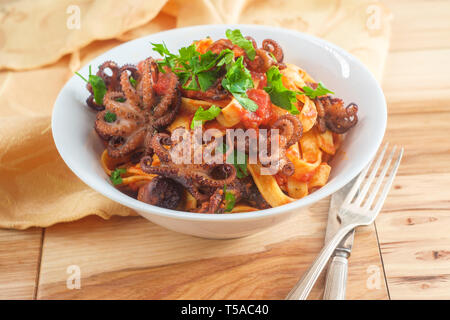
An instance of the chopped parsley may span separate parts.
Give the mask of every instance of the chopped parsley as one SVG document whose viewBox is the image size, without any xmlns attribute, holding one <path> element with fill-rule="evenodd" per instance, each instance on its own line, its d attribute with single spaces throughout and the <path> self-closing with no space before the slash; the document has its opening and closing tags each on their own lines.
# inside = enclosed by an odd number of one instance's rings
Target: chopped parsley
<svg viewBox="0 0 450 320">
<path fill-rule="evenodd" d="M 88 79 L 84 78 L 80 73 L 76 72 L 74 73 L 76 74 L 86 82 L 90 84 L 91 84 L 94 96 L 94 98 L 95 102 L 99 105 L 103 105 L 103 98 L 107 90 L 106 85 L 102 78 L 100 76 L 94 75 L 91 72 L 91 66 L 89 66 L 89 75 Z"/>
<path fill-rule="evenodd" d="M 116 121 L 117 117 L 116 114 L 109 111 L 107 111 L 104 116 L 104 120 L 109 123 L 111 123 L 115 121 Z"/>
<path fill-rule="evenodd" d="M 229 91 L 240 104 L 246 109 L 252 112 L 256 111 L 258 109 L 258 105 L 252 100 L 247 96 L 246 91 L 254 87 L 254 84 L 249 70 L 244 67 L 243 62 L 243 58 L 241 55 L 234 63 L 228 67 L 227 73 L 222 81 L 222 86 Z"/>
<path fill-rule="evenodd" d="M 130 75 L 129 80 L 131 84 L 135 89 L 136 86 L 136 80 L 131 76 Z"/>
<path fill-rule="evenodd" d="M 116 168 L 111 174 L 110 179 L 113 184 L 113 185 L 117 185 L 122 184 L 123 181 L 121 175 L 122 174 L 126 173 L 127 170 L 124 168 Z"/>
<path fill-rule="evenodd" d="M 319 82 L 316 89 L 313 89 L 307 86 L 305 86 L 301 89 L 304 91 L 300 94 L 304 94 L 310 98 L 313 99 L 317 98 L 317 97 L 325 95 L 329 93 L 333 94 L 335 93 L 329 90 L 330 89 L 325 88 L 321 82 Z"/>
<path fill-rule="evenodd" d="M 156 62 L 160 71 L 164 72 L 164 66 L 169 67 L 178 77 L 184 89 L 188 90 L 205 91 L 211 87 L 215 82 L 217 80 L 220 67 L 232 63 L 234 58 L 234 53 L 228 49 L 222 50 L 221 54 L 215 54 L 211 51 L 201 54 L 197 51 L 194 44 L 180 49 L 178 54 L 174 54 L 169 51 L 164 43 L 162 44 L 158 44 L 152 43 L 154 51 L 158 52 L 164 59 Z"/>
<path fill-rule="evenodd" d="M 249 174 L 247 168 L 248 159 L 248 155 L 245 153 L 241 152 L 237 150 L 233 150 L 227 157 L 226 162 L 231 164 L 235 167 L 236 171 L 236 174 L 237 178 L 241 179 L 248 176 Z M 219 147 L 218 145 L 218 150 L 225 154 L 226 154 L 227 151 L 229 147 L 226 143 L 222 143 Z"/>
<path fill-rule="evenodd" d="M 252 41 L 245 39 L 240 30 L 238 29 L 233 30 L 229 29 L 227 30 L 226 31 L 226 35 L 229 40 L 234 44 L 242 48 L 246 53 L 250 60 L 254 60 L 256 53 L 255 49 L 253 45 Z"/>
<path fill-rule="evenodd" d="M 292 91 L 288 89 L 283 85 L 281 77 L 282 76 L 279 70 L 276 66 L 272 66 L 266 73 L 267 79 L 267 85 L 264 89 L 269 95 L 272 103 L 282 108 L 288 110 L 292 114 L 299 114 L 299 111 L 296 106 L 297 100 L 296 96 L 299 92 Z"/>
<path fill-rule="evenodd" d="M 221 108 L 218 107 L 214 105 L 212 105 L 209 109 L 205 110 L 201 107 L 198 108 L 195 113 L 191 123 L 191 129 L 193 129 L 198 125 L 203 123 L 203 122 L 215 119 L 219 114 L 221 112 Z"/>
<path fill-rule="evenodd" d="M 226 185 L 224 185 L 224 189 L 223 190 L 224 194 L 225 206 L 224 211 L 227 212 L 231 212 L 235 205 L 236 201 L 235 195 L 232 193 L 227 191 Z"/>
</svg>

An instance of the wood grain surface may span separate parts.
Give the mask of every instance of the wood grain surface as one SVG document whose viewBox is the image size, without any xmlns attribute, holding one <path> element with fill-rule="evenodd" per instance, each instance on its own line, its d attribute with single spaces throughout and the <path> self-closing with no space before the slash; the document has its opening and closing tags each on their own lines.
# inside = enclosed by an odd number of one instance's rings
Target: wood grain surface
<svg viewBox="0 0 450 320">
<path fill-rule="evenodd" d="M 92 217 L 74 223 L 60 224 L 43 230 L 37 229 L 22 231 L 0 230 L 0 299 L 87 299 L 91 298 L 146 299 L 190 298 L 195 299 L 282 299 L 309 265 L 322 246 L 329 199 L 325 199 L 304 212 L 268 230 L 246 238 L 230 240 L 209 240 L 191 237 L 168 231 L 139 217 L 115 217 L 108 221 Z M 350 263 L 347 299 L 450 299 L 450 168 L 450 75 L 450 16 L 450 1 L 438 0 L 384 0 L 394 15 L 392 41 L 384 75 L 383 87 L 388 103 L 388 125 L 385 140 L 405 147 L 405 155 L 396 180 L 382 212 L 373 226 L 358 230 Z M 69 290 L 66 284 L 68 277 L 67 268 L 72 265 L 80 266 L 82 288 Z M 312 291 L 311 299 L 320 299 L 323 289 L 323 278 Z"/>
</svg>

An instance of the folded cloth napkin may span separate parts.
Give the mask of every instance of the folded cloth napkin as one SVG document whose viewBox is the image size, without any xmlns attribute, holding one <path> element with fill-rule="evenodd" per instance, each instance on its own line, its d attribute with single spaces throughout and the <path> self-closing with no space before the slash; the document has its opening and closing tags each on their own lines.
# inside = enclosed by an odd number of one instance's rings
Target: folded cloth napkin
<svg viewBox="0 0 450 320">
<path fill-rule="evenodd" d="M 98 0 L 94 1 L 72 0 L 19 0 L 13 2 L 7 1 L 0 5 L 0 121 L 0 228 L 24 229 L 33 226 L 46 227 L 56 223 L 76 220 L 88 215 L 95 214 L 106 219 L 113 215 L 134 215 L 133 211 L 106 198 L 89 188 L 72 173 L 57 153 L 51 134 L 51 111 L 58 92 L 73 73 L 96 56 L 125 41 L 171 28 L 200 24 L 237 23 L 272 25 L 309 33 L 333 42 L 359 57 L 380 81 L 389 43 L 391 13 L 377 1 L 361 0 L 275 0 L 174 0 L 167 2 L 163 0 Z"/>
</svg>

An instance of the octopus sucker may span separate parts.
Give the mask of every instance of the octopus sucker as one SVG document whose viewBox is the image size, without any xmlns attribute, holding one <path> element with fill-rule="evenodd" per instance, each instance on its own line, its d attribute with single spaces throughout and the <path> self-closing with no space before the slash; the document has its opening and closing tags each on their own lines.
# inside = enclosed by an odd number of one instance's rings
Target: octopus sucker
<svg viewBox="0 0 450 320">
<path fill-rule="evenodd" d="M 342 134 L 346 132 L 357 124 L 358 120 L 357 111 L 358 113 L 358 107 L 355 103 L 351 103 L 346 107 L 344 107 L 344 103 L 342 99 L 330 97 L 331 96 L 325 96 L 314 99 L 317 107 L 319 120 L 318 125 L 319 131 L 323 133 L 327 128 L 335 133 Z"/>
</svg>

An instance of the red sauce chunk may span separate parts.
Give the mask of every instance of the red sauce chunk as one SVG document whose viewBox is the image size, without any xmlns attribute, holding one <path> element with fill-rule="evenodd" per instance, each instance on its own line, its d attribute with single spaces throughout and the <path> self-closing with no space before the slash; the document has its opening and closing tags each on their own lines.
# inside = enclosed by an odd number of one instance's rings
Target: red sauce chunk
<svg viewBox="0 0 450 320">
<path fill-rule="evenodd" d="M 248 97 L 252 100 L 258 105 L 258 109 L 254 112 L 246 111 L 242 116 L 242 121 L 245 127 L 250 128 L 257 128 L 261 125 L 267 125 L 273 117 L 272 107 L 271 106 L 270 96 L 263 90 L 259 89 L 249 89 L 247 92 Z"/>
<path fill-rule="evenodd" d="M 165 94 L 170 82 L 170 78 L 168 75 L 168 73 L 160 73 L 157 81 L 154 86 L 154 89 L 157 95 L 161 95 L 160 96 Z"/>
</svg>

